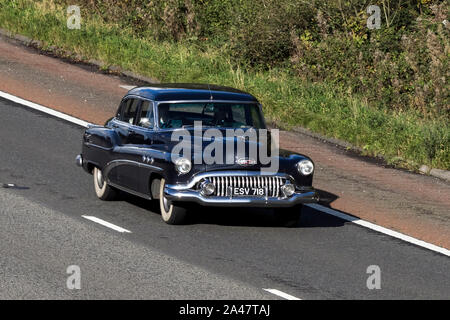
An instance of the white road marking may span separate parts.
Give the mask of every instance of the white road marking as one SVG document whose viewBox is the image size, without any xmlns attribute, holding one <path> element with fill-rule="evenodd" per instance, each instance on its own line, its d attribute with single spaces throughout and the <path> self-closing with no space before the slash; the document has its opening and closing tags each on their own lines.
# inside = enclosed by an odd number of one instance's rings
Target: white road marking
<svg viewBox="0 0 450 320">
<path fill-rule="evenodd" d="M 128 91 L 134 88 L 136 88 L 136 86 L 126 85 L 120 85 L 118 86 Z"/>
<path fill-rule="evenodd" d="M 82 215 L 83 218 L 90 220 L 94 222 L 102 225 L 109 228 L 122 233 L 130 233 L 132 232 L 126 229 L 125 229 L 113 224 L 99 218 L 92 216 L 90 216 Z"/>
<path fill-rule="evenodd" d="M 406 235 L 374 224 L 364 220 L 353 217 L 318 204 L 309 204 L 308 206 L 325 213 L 370 229 L 413 244 L 445 255 L 450 257 L 450 250 L 426 242 Z M 43 106 L 20 98 L 4 92 L 0 90 L 0 97 L 4 98 L 17 103 L 48 114 L 57 117 L 87 128 L 90 123 Z"/>
<path fill-rule="evenodd" d="M 63 113 L 35 103 L 29 101 L 12 95 L 2 91 L 0 91 L 0 97 L 7 99 L 14 102 L 45 113 L 64 120 L 74 123 L 83 127 L 88 127 L 89 123 L 80 119 L 73 117 Z"/>
<path fill-rule="evenodd" d="M 389 229 L 355 217 L 346 214 L 332 209 L 318 204 L 307 204 L 312 208 L 325 213 L 335 216 L 339 218 L 353 223 L 364 227 L 402 240 L 427 249 L 443 254 L 450 257 L 450 250 L 426 242 L 412 237 L 399 232 L 395 231 Z"/>
<path fill-rule="evenodd" d="M 276 289 L 264 289 L 263 287 L 263 290 L 288 300 L 303 300 L 301 299 L 296 297 L 288 294 Z"/>
</svg>

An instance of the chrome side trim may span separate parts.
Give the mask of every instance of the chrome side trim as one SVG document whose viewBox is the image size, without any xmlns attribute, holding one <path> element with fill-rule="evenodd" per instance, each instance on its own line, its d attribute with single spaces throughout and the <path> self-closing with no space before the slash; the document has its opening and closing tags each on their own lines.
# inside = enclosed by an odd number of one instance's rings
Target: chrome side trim
<svg viewBox="0 0 450 320">
<path fill-rule="evenodd" d="M 113 147 L 108 148 L 106 147 L 101 146 L 96 144 L 85 142 L 85 146 L 90 147 L 98 148 L 106 151 L 110 151 L 113 150 Z"/>
<path fill-rule="evenodd" d="M 128 150 L 133 151 L 141 151 L 141 153 L 136 153 L 136 154 L 149 156 L 150 155 L 155 158 L 158 159 L 166 160 L 168 156 L 172 154 L 169 152 L 156 149 L 149 147 L 143 147 L 139 145 L 127 145 L 125 146 L 116 146 L 114 149 L 115 152 L 123 152 Z"/>
<path fill-rule="evenodd" d="M 107 184 L 115 188 L 119 189 L 123 191 L 148 200 L 152 200 L 152 197 L 149 195 L 143 194 L 141 193 L 127 188 L 114 183 L 107 182 L 109 183 Z"/>
<path fill-rule="evenodd" d="M 121 165 L 130 165 L 140 167 L 148 168 L 155 171 L 163 171 L 163 169 L 159 167 L 152 165 L 142 163 L 134 161 L 128 160 L 113 160 L 106 164 L 104 168 L 103 169 L 103 174 L 109 184 L 109 172 L 114 168 Z"/>
</svg>

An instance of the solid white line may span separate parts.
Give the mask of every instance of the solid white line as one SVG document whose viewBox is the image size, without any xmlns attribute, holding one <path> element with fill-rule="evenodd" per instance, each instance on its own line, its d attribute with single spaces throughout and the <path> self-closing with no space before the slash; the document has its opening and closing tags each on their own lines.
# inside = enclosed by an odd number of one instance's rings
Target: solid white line
<svg viewBox="0 0 450 320">
<path fill-rule="evenodd" d="M 327 207 L 317 204 L 309 204 L 308 206 L 320 211 L 370 229 L 402 240 L 416 245 L 448 256 L 450 256 L 450 250 L 426 242 L 406 235 L 380 226 L 361 219 L 356 218 L 346 214 L 339 212 Z M 65 120 L 79 125 L 86 128 L 90 123 L 85 121 L 37 104 L 20 98 L 4 92 L 0 90 L 0 97 L 2 97 L 12 101 L 31 108 Z"/>
<path fill-rule="evenodd" d="M 301 299 L 296 297 L 288 294 L 276 289 L 264 289 L 263 287 L 263 290 L 288 300 L 303 300 Z"/>
<path fill-rule="evenodd" d="M 129 91 L 130 90 L 134 88 L 136 88 L 136 86 L 126 85 L 120 85 L 118 86 L 124 89 Z"/>
<path fill-rule="evenodd" d="M 83 218 L 90 220 L 94 222 L 102 225 L 109 228 L 122 233 L 130 233 L 132 232 L 128 230 L 103 220 L 93 216 L 90 216 L 82 215 Z"/>
<path fill-rule="evenodd" d="M 391 230 L 364 220 L 356 218 L 351 216 L 324 206 L 317 204 L 309 204 L 309 206 L 319 211 L 335 216 L 339 218 L 353 223 L 364 227 L 402 240 L 427 249 L 443 254 L 450 257 L 450 250 L 426 242 L 412 237 L 396 231 Z"/>
<path fill-rule="evenodd" d="M 0 97 L 7 99 L 14 102 L 45 113 L 64 120 L 74 123 L 83 127 L 88 127 L 89 123 L 80 119 L 76 118 L 55 110 L 43 106 L 18 97 L 12 95 L 2 91 L 0 91 Z"/>
</svg>

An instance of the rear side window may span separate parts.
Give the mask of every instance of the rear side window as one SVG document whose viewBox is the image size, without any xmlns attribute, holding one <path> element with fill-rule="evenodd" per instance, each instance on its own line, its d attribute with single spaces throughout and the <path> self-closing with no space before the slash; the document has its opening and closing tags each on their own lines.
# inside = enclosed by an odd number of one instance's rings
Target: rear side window
<svg viewBox="0 0 450 320">
<path fill-rule="evenodd" d="M 138 125 L 147 128 L 153 128 L 154 124 L 153 106 L 152 102 L 148 101 L 143 101 L 141 107 L 140 116 L 138 120 Z"/>
<path fill-rule="evenodd" d="M 126 101 L 122 109 L 122 111 L 121 120 L 128 123 L 133 124 L 137 114 L 137 108 L 139 103 L 139 99 L 130 99 Z"/>
</svg>

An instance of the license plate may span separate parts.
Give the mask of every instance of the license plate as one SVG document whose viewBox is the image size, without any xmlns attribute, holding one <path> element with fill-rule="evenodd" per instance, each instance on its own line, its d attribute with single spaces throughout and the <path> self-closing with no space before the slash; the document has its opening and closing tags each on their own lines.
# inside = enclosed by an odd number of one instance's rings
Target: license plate
<svg viewBox="0 0 450 320">
<path fill-rule="evenodd" d="M 252 188 L 254 187 L 246 188 L 235 187 L 231 189 L 233 197 L 234 196 L 265 196 L 266 194 L 266 189 L 264 188 Z"/>
</svg>

